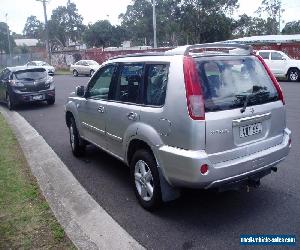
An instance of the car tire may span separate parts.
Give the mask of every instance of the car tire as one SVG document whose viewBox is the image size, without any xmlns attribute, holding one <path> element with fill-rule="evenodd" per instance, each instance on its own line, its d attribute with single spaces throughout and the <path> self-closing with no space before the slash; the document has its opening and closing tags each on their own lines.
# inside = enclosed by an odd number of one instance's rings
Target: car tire
<svg viewBox="0 0 300 250">
<path fill-rule="evenodd" d="M 152 211 L 160 207 L 162 203 L 162 199 L 159 174 L 156 161 L 152 153 L 146 150 L 137 150 L 134 154 L 130 164 L 130 176 L 134 191 L 137 198 L 142 207 L 149 211 Z"/>
<path fill-rule="evenodd" d="M 289 81 L 294 82 L 296 82 L 300 80 L 300 71 L 297 69 L 289 69 L 288 74 L 287 72 L 287 77 Z"/>
<path fill-rule="evenodd" d="M 85 144 L 83 140 L 81 139 L 78 131 L 76 125 L 75 121 L 73 117 L 71 117 L 69 128 L 70 142 L 71 147 L 73 155 L 77 157 L 79 157 L 83 155 L 85 151 Z"/>
<path fill-rule="evenodd" d="M 73 70 L 73 76 L 76 77 L 78 76 L 78 71 L 77 70 Z"/>
<path fill-rule="evenodd" d="M 15 105 L 13 101 L 12 101 L 10 96 L 8 92 L 6 95 L 6 100 L 7 106 L 9 110 L 13 110 L 15 107 Z"/>
<path fill-rule="evenodd" d="M 47 104 L 49 105 L 53 105 L 55 102 L 55 97 L 52 98 L 47 100 Z"/>
<path fill-rule="evenodd" d="M 94 70 L 90 70 L 90 77 L 92 77 L 95 72 Z"/>
</svg>

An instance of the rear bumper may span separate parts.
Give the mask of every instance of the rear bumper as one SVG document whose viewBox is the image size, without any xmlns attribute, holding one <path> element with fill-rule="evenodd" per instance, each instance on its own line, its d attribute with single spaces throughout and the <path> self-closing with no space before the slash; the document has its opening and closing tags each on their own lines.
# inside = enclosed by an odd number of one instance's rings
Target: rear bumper
<svg viewBox="0 0 300 250">
<path fill-rule="evenodd" d="M 215 188 L 237 181 L 244 179 L 261 172 L 271 172 L 269 170 L 280 162 L 288 155 L 290 148 L 289 142 L 291 137 L 291 130 L 285 128 L 283 138 L 281 143 L 269 148 L 241 157 L 226 161 L 214 162 L 214 156 L 206 154 L 206 151 L 193 151 L 180 149 L 167 146 L 163 146 L 158 149 L 157 156 L 158 163 L 167 181 L 173 186 L 195 188 Z M 209 171 L 204 176 L 200 172 L 200 166 L 206 163 L 209 167 Z"/>
<path fill-rule="evenodd" d="M 34 92 L 17 92 L 13 90 L 10 91 L 10 95 L 14 104 L 26 103 L 31 102 L 43 101 L 50 100 L 55 98 L 55 88 L 50 89 Z M 41 99 L 37 100 L 34 98 L 38 96 L 41 96 Z"/>
</svg>

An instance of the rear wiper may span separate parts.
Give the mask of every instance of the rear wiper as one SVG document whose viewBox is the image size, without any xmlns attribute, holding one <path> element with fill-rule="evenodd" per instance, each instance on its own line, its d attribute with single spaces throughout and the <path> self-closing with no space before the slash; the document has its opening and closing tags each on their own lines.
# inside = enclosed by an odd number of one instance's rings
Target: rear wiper
<svg viewBox="0 0 300 250">
<path fill-rule="evenodd" d="M 269 95 L 271 93 L 268 91 L 262 90 L 265 89 L 259 86 L 255 86 L 254 84 L 252 93 L 248 94 L 245 99 L 243 106 L 240 111 L 242 113 L 244 113 L 248 104 L 249 101 L 251 97 L 253 97 L 257 95 L 267 95 L 265 94 Z"/>
<path fill-rule="evenodd" d="M 248 104 L 250 98 L 254 96 L 254 93 L 253 92 L 251 93 L 247 95 L 246 94 L 245 100 L 243 106 L 240 110 L 241 113 L 244 113 Z"/>
</svg>

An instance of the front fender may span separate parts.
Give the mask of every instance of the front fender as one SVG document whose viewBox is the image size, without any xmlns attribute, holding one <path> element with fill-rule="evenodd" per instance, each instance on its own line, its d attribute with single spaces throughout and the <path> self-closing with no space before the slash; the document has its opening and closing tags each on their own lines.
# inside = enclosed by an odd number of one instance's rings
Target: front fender
<svg viewBox="0 0 300 250">
<path fill-rule="evenodd" d="M 65 105 L 65 120 L 67 125 L 67 113 L 70 112 L 73 116 L 75 120 L 76 126 L 80 134 L 82 134 L 81 128 L 81 124 L 79 120 L 79 117 L 77 107 L 77 102 L 72 99 L 74 98 L 69 98 L 66 104 Z"/>
</svg>

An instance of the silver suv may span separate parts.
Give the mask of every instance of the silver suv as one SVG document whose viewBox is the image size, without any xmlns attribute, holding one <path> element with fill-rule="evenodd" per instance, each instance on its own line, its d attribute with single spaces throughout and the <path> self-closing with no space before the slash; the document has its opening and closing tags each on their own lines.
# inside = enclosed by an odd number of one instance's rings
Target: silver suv
<svg viewBox="0 0 300 250">
<path fill-rule="evenodd" d="M 278 169 L 274 167 L 288 155 L 291 144 L 291 133 L 286 124 L 285 102 L 281 88 L 261 57 L 253 54 L 251 47 L 243 45 L 215 43 L 180 47 L 161 53 L 136 54 L 113 58 L 104 63 L 89 81 L 87 87 L 79 86 L 66 102 L 66 123 L 70 132 L 70 142 L 74 156 L 81 156 L 88 142 L 93 144 L 119 159 L 130 167 L 131 181 L 138 200 L 143 207 L 149 210 L 156 208 L 163 201 L 168 201 L 178 197 L 182 187 L 207 189 L 214 188 L 223 190 L 248 186 L 258 186 L 262 177 Z"/>
</svg>

